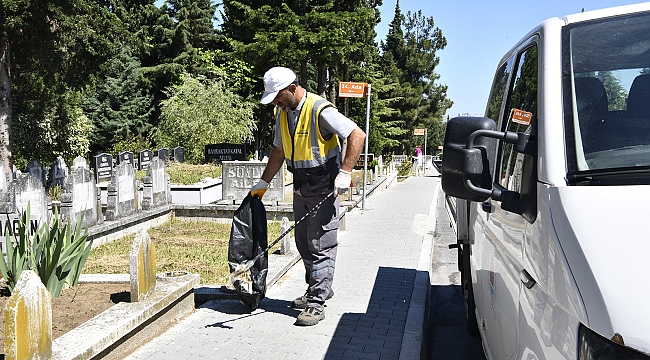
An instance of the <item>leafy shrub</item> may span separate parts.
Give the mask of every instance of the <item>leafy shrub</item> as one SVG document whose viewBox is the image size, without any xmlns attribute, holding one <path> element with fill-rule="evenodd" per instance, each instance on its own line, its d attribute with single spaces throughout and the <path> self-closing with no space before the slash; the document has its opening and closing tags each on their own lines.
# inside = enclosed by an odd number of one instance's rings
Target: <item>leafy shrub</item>
<svg viewBox="0 0 650 360">
<path fill-rule="evenodd" d="M 21 217 L 17 232 L 11 235 L 8 230 L 6 235 L 7 255 L 6 262 L 3 256 L 0 262 L 0 271 L 6 281 L 8 288 L 12 292 L 23 270 L 31 269 L 37 273 L 52 297 L 57 297 L 64 288 L 77 285 L 80 274 L 92 246 L 92 241 L 87 243 L 87 229 L 82 232 L 81 225 L 83 218 L 79 219 L 73 230 L 68 223 L 62 224 L 61 217 L 55 207 L 52 223 L 42 223 L 36 231 L 33 238 L 29 235 L 28 223 L 30 216 L 30 208 L 28 203 L 27 211 Z"/>
<path fill-rule="evenodd" d="M 53 185 L 55 186 L 51 186 L 48 191 L 48 194 L 53 201 L 60 201 L 62 190 L 62 186 L 60 185 Z"/>
<path fill-rule="evenodd" d="M 410 174 L 412 167 L 412 162 L 407 160 L 407 161 L 402 162 L 402 163 L 398 169 L 398 176 L 407 176 Z"/>
</svg>

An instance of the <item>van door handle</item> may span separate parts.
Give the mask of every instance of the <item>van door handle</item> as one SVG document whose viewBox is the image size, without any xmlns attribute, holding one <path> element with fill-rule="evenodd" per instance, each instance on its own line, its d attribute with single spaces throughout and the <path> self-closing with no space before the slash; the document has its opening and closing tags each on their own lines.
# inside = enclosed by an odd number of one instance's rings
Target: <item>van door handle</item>
<svg viewBox="0 0 650 360">
<path fill-rule="evenodd" d="M 493 208 L 492 204 L 490 200 L 488 200 L 481 203 L 482 210 L 486 212 L 487 213 L 491 213 L 493 212 Z"/>
<path fill-rule="evenodd" d="M 520 276 L 521 281 L 524 285 L 526 288 L 531 289 L 536 283 L 536 282 L 530 274 L 525 270 L 525 269 L 521 271 Z"/>
</svg>

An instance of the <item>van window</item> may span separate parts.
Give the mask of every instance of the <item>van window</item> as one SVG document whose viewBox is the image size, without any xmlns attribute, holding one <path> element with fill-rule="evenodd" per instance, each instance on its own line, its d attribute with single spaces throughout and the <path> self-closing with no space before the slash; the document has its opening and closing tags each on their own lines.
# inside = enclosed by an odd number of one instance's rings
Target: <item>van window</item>
<svg viewBox="0 0 650 360">
<path fill-rule="evenodd" d="M 563 88 L 564 94 L 567 137 L 570 141 L 567 153 L 569 160 L 569 173 L 596 171 L 603 175 L 603 170 L 618 172 L 617 177 L 640 173 L 633 168 L 650 166 L 650 98 L 650 13 L 597 20 L 575 25 L 563 30 L 563 57 L 570 60 L 562 63 L 570 77 L 565 78 Z M 621 174 L 622 168 L 627 174 Z"/>
<path fill-rule="evenodd" d="M 508 117 L 504 125 L 504 130 L 531 134 L 537 114 L 538 58 L 536 45 L 523 51 L 517 60 L 516 73 L 511 90 L 507 99 L 506 106 Z M 513 151 L 513 144 L 503 143 L 500 150 L 501 157 L 500 162 L 500 173 L 499 184 L 506 189 L 518 192 L 522 192 L 522 181 L 524 177 L 524 165 L 525 155 Z"/>
<path fill-rule="evenodd" d="M 513 57 L 512 57 L 498 68 L 491 91 L 485 116 L 499 123 L 501 119 L 501 113 L 507 87 L 512 67 Z"/>
</svg>

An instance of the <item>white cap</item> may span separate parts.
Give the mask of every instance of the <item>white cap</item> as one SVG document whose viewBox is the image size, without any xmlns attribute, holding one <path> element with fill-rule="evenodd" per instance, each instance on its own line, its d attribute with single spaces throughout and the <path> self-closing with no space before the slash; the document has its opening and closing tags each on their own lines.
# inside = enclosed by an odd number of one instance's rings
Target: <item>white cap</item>
<svg viewBox="0 0 650 360">
<path fill-rule="evenodd" d="M 269 104 L 274 100 L 279 91 L 287 87 L 296 80 L 296 74 L 291 70 L 284 67 L 273 67 L 264 74 L 264 89 L 265 91 L 260 101 L 263 104 Z"/>
</svg>

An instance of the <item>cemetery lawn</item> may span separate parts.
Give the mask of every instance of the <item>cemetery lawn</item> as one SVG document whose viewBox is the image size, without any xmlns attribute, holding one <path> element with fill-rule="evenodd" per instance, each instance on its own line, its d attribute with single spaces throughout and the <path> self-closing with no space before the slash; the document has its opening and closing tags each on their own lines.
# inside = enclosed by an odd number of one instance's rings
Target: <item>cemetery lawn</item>
<svg viewBox="0 0 650 360">
<path fill-rule="evenodd" d="M 218 222 L 207 220 L 189 220 L 172 217 L 170 221 L 148 230 L 156 253 L 157 272 L 178 271 L 186 271 L 200 275 L 200 284 L 223 285 L 228 284 L 230 274 L 227 261 L 228 245 L 231 227 L 231 221 L 225 222 Z M 90 253 L 83 270 L 83 274 L 112 274 L 129 273 L 129 254 L 136 235 L 130 235 L 112 242 L 104 244 L 94 249 Z M 274 241 L 280 234 L 280 221 L 269 221 L 268 226 L 268 242 Z M 279 245 L 270 251 L 272 253 Z"/>
</svg>

